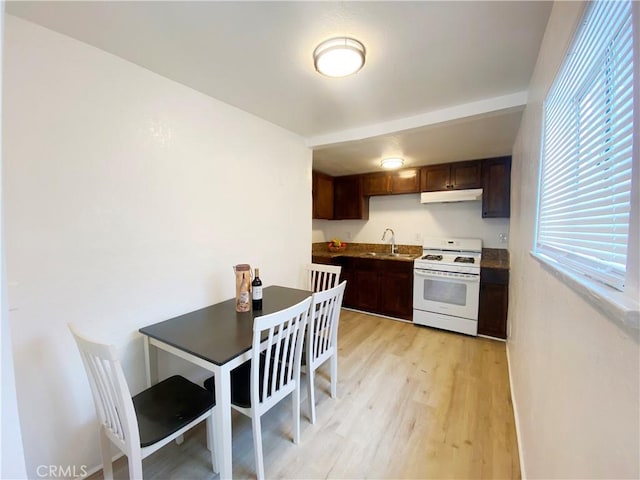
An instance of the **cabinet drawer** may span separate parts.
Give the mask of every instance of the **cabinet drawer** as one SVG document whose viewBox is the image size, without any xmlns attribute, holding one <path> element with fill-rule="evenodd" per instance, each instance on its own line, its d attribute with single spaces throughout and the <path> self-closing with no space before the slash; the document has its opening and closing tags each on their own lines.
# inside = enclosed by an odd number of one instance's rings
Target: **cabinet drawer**
<svg viewBox="0 0 640 480">
<path fill-rule="evenodd" d="M 509 270 L 505 269 L 489 268 L 481 268 L 480 277 L 481 283 L 490 283 L 502 285 L 508 285 L 509 281 Z"/>
<path fill-rule="evenodd" d="M 340 265 L 338 259 L 334 259 L 333 257 L 329 257 L 320 255 L 312 255 L 312 262 L 317 264 L 336 265 Z"/>
</svg>

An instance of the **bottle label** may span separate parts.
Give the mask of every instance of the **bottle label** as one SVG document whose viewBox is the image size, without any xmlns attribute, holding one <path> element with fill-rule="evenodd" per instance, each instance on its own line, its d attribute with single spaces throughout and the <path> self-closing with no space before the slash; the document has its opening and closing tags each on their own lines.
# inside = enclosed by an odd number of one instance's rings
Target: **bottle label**
<svg viewBox="0 0 640 480">
<path fill-rule="evenodd" d="M 261 286 L 253 286 L 253 299 L 256 300 L 261 300 L 263 297 L 263 293 L 262 291 L 263 287 Z"/>
<path fill-rule="evenodd" d="M 244 291 L 240 293 L 239 298 L 237 302 L 237 306 L 236 310 L 240 312 L 250 311 L 250 303 L 249 292 Z"/>
</svg>

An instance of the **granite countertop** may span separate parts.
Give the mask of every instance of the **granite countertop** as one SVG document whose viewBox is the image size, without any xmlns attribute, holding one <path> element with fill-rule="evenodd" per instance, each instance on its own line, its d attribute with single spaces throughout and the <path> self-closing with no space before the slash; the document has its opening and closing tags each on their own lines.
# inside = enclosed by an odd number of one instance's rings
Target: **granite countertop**
<svg viewBox="0 0 640 480">
<path fill-rule="evenodd" d="M 339 252 L 330 252 L 327 247 L 327 242 L 318 242 L 312 244 L 312 255 L 325 258 L 348 257 L 355 257 L 397 261 L 412 262 L 423 254 L 421 245 L 397 245 L 397 252 L 404 255 L 397 257 L 389 255 L 390 250 L 390 244 L 384 244 L 356 243 L 347 244 L 346 249 Z M 481 267 L 485 268 L 504 269 L 509 269 L 509 252 L 505 249 L 483 248 L 482 253 Z M 371 255 L 371 251 L 376 253 L 379 255 Z"/>
<path fill-rule="evenodd" d="M 390 256 L 390 244 L 353 243 L 347 244 L 346 249 L 338 252 L 330 252 L 327 246 L 327 242 L 312 243 L 312 255 L 326 258 L 345 257 L 353 257 L 410 262 L 422 255 L 422 247 L 413 245 L 397 245 L 397 252 L 402 256 Z"/>
<path fill-rule="evenodd" d="M 502 269 L 509 269 L 509 253 L 507 249 L 483 248 L 482 253 L 481 263 L 481 267 L 485 268 Z"/>
</svg>

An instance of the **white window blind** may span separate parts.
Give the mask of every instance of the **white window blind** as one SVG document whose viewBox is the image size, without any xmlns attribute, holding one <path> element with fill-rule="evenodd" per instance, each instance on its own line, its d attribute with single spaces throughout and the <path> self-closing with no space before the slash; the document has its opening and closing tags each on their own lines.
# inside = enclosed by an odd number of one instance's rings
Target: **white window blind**
<svg viewBox="0 0 640 480">
<path fill-rule="evenodd" d="M 624 289 L 627 258 L 632 170 L 633 114 L 633 39 L 631 2 L 612 2 L 602 1 L 590 4 L 567 57 L 544 103 L 543 141 L 536 246 L 536 252 L 572 270 L 620 290 Z"/>
</svg>

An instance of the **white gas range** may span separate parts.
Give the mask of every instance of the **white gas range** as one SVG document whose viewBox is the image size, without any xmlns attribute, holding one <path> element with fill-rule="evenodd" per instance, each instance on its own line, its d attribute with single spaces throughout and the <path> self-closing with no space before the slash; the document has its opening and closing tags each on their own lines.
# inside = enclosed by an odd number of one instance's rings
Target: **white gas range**
<svg viewBox="0 0 640 480">
<path fill-rule="evenodd" d="M 427 238 L 423 241 L 423 256 L 414 261 L 413 323 L 477 336 L 477 328 L 482 240 L 475 239 Z"/>
</svg>

